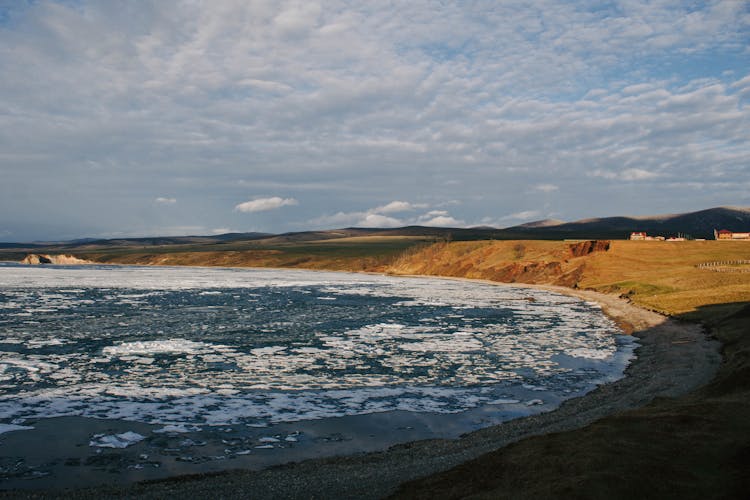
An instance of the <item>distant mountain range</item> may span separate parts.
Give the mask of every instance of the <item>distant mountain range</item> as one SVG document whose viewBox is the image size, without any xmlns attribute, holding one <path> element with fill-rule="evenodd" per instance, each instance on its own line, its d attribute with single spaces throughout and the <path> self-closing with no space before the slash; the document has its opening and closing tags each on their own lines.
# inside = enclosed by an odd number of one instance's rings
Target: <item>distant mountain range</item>
<svg viewBox="0 0 750 500">
<path fill-rule="evenodd" d="M 643 231 L 651 235 L 674 236 L 681 234 L 696 238 L 712 239 L 714 229 L 727 229 L 733 231 L 750 231 L 750 208 L 732 207 L 720 207 L 688 213 L 640 217 L 613 217 L 586 219 L 573 222 L 554 220 L 541 220 L 501 229 L 489 227 L 461 228 L 443 228 L 416 226 L 397 228 L 349 228 L 320 231 L 309 231 L 279 234 L 257 233 L 231 233 L 209 236 L 156 237 L 104 239 L 82 239 L 63 242 L 0 243 L 0 249 L 49 248 L 82 250 L 106 247 L 155 247 L 189 245 L 225 246 L 237 242 L 252 242 L 258 245 L 276 245 L 367 236 L 401 236 L 459 240 L 502 239 L 625 239 L 634 231 Z"/>
<path fill-rule="evenodd" d="M 508 228 L 507 231 L 518 231 L 553 236 L 569 237 L 565 235 L 605 235 L 610 238 L 622 238 L 634 231 L 644 231 L 651 235 L 673 236 L 679 234 L 684 234 L 697 238 L 713 238 L 713 229 L 726 229 L 732 231 L 750 231 L 750 208 L 730 207 L 719 207 L 690 213 L 640 217 L 615 217 L 588 219 L 573 222 L 539 221 Z"/>
</svg>

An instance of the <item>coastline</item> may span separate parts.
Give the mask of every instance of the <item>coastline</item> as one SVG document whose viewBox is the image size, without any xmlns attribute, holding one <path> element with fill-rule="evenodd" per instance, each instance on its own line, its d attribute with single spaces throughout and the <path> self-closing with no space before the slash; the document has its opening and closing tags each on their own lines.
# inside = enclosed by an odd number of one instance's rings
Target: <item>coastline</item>
<svg viewBox="0 0 750 500">
<path fill-rule="evenodd" d="M 680 396 L 712 380 L 720 362 L 719 343 L 708 339 L 700 325 L 680 322 L 636 306 L 617 296 L 557 286 L 531 285 L 439 276 L 418 276 L 462 280 L 505 286 L 541 289 L 573 296 L 599 304 L 604 312 L 627 332 L 631 331 L 640 344 L 623 378 L 595 389 L 582 397 L 568 400 L 553 411 L 510 421 L 473 432 L 455 440 L 438 439 L 400 444 L 385 451 L 316 459 L 282 465 L 258 471 L 243 470 L 182 476 L 124 486 L 97 487 L 74 491 L 27 491 L 3 492 L 25 496 L 42 494 L 47 497 L 87 498 L 126 495 L 155 498 L 188 494 L 193 497 L 242 496 L 243 491 L 251 491 L 263 498 L 287 498 L 346 497 L 379 498 L 392 494 L 400 483 L 442 471 L 527 437 L 580 428 L 604 416 L 645 405 L 655 398 Z"/>
</svg>

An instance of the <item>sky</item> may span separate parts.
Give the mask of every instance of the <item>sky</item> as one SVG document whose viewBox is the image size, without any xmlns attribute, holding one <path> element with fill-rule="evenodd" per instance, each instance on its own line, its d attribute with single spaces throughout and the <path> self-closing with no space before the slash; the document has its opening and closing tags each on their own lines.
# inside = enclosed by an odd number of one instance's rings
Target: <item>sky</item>
<svg viewBox="0 0 750 500">
<path fill-rule="evenodd" d="M 750 206 L 750 2 L 740 1 L 396 1 L 135 0 L 126 2 L 0 0 L 0 242 L 261 231 L 274 233 L 347 227 L 392 227 L 410 225 L 506 227 L 533 220 L 678 213 L 719 206 Z"/>
</svg>

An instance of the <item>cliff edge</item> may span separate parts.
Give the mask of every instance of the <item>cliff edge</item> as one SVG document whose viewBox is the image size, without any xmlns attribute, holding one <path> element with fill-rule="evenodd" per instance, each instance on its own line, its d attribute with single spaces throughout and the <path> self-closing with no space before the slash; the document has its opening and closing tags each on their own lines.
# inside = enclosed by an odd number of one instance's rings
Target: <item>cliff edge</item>
<svg viewBox="0 0 750 500">
<path fill-rule="evenodd" d="M 19 263 L 23 264 L 32 265 L 50 264 L 55 265 L 70 265 L 93 264 L 93 262 L 75 257 L 71 255 L 61 255 L 39 254 L 29 254 Z"/>
</svg>

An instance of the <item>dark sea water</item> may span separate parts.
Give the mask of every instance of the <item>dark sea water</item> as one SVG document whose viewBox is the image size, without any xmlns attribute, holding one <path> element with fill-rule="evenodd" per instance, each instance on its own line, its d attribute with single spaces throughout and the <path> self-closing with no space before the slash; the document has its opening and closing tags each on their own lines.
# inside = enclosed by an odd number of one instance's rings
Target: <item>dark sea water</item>
<svg viewBox="0 0 750 500">
<path fill-rule="evenodd" d="M 32 267 L 0 264 L 0 432 L 20 429 L 15 434 L 34 433 L 21 427 L 42 427 L 48 419 L 92 418 L 133 424 L 133 430 L 89 434 L 87 447 L 94 451 L 142 446 L 186 451 L 219 432 L 234 433 L 214 458 L 220 461 L 305 444 L 304 421 L 309 434 L 334 419 L 348 419 L 350 434 L 369 415 L 367 428 L 386 433 L 389 422 L 413 429 L 409 422 L 427 422 L 424 432 L 404 434 L 404 440 L 426 437 L 449 437 L 514 417 L 553 408 L 564 399 L 583 394 L 598 384 L 621 377 L 634 346 L 594 304 L 549 292 L 458 281 L 302 271 L 131 267 Z M 166 438 L 182 439 L 182 448 Z"/>
</svg>

